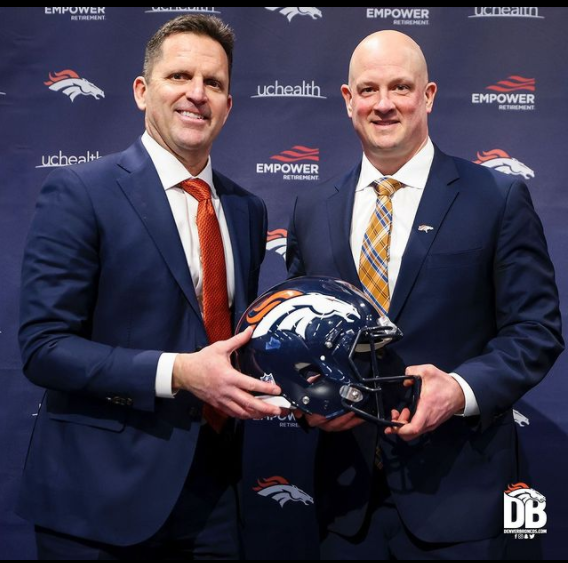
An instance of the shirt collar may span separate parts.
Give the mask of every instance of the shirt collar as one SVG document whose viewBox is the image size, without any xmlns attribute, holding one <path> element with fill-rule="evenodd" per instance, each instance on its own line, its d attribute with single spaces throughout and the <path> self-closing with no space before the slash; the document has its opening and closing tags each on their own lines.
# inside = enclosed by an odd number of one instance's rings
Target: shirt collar
<svg viewBox="0 0 568 563">
<path fill-rule="evenodd" d="M 424 189 L 426 184 L 434 156 L 434 146 L 429 137 L 423 148 L 416 154 L 393 175 L 389 176 L 401 182 L 404 186 L 419 189 Z M 356 192 L 370 186 L 375 181 L 385 176 L 376 168 L 371 163 L 363 153 L 361 172 L 357 186 Z"/>
<path fill-rule="evenodd" d="M 180 182 L 189 179 L 198 178 L 206 182 L 210 186 L 212 197 L 217 197 L 213 182 L 213 177 L 211 159 L 209 156 L 206 166 L 197 176 L 193 176 L 177 158 L 170 152 L 164 148 L 150 136 L 147 130 L 142 136 L 141 140 L 149 155 L 155 167 L 163 187 L 166 190 L 177 187 Z"/>
</svg>

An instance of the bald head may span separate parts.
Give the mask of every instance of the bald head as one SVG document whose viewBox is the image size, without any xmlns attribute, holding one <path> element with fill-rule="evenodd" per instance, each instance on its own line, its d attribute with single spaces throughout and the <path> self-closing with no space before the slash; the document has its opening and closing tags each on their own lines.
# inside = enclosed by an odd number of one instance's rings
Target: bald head
<svg viewBox="0 0 568 563">
<path fill-rule="evenodd" d="M 361 74 L 370 66 L 374 64 L 385 64 L 405 68 L 414 74 L 417 80 L 425 85 L 428 81 L 428 73 L 426 60 L 419 45 L 407 35 L 393 30 L 384 30 L 369 35 L 359 43 L 352 55 L 349 68 L 349 83 L 351 84 L 355 78 Z"/>
<path fill-rule="evenodd" d="M 342 85 L 341 89 L 348 114 L 359 137 L 365 154 L 373 165 L 383 174 L 392 174 L 407 162 L 426 144 L 428 137 L 428 115 L 432 110 L 437 87 L 435 83 L 428 81 L 428 73 L 425 58 L 418 44 L 405 34 L 395 31 L 381 31 L 368 36 L 357 47 L 352 56 L 349 69 L 349 83 Z"/>
</svg>

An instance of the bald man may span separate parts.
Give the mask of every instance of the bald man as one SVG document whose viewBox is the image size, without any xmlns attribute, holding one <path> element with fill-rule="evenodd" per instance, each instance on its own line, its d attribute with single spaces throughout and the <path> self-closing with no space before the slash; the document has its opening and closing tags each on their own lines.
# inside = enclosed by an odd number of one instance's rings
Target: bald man
<svg viewBox="0 0 568 563">
<path fill-rule="evenodd" d="M 409 374 L 422 376 L 422 393 L 413 418 L 407 411 L 391 413 L 403 426 L 382 429 L 351 414 L 328 420 L 316 415 L 308 416 L 309 425 L 321 429 L 317 461 L 317 487 L 322 559 L 396 559 L 452 558 L 502 559 L 506 553 L 506 537 L 503 533 L 503 490 L 519 479 L 512 405 L 545 376 L 563 348 L 557 288 L 541 224 L 533 208 L 527 186 L 521 181 L 441 152 L 428 137 L 428 116 L 432 112 L 437 86 L 429 80 L 426 61 L 420 48 L 410 37 L 395 31 L 382 31 L 366 37 L 356 48 L 350 62 L 348 83 L 341 87 L 348 115 L 362 144 L 363 159 L 344 177 L 298 197 L 289 227 L 287 259 L 290 276 L 321 275 L 338 277 L 357 285 L 405 333 L 401 341 L 389 346 L 379 363 L 382 376 Z"/>
</svg>

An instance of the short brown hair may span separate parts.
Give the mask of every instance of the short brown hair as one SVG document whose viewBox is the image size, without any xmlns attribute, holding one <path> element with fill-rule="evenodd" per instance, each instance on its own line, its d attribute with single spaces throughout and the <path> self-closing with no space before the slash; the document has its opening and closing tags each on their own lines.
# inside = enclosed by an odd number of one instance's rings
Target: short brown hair
<svg viewBox="0 0 568 563">
<path fill-rule="evenodd" d="M 202 14 L 189 14 L 176 17 L 162 25 L 152 37 L 147 44 L 145 52 L 143 74 L 145 79 L 149 80 L 154 63 L 161 54 L 161 48 L 166 38 L 173 34 L 184 33 L 192 33 L 207 36 L 218 42 L 224 50 L 228 58 L 229 74 L 230 79 L 232 68 L 233 51 L 235 36 L 233 30 L 219 18 Z"/>
</svg>

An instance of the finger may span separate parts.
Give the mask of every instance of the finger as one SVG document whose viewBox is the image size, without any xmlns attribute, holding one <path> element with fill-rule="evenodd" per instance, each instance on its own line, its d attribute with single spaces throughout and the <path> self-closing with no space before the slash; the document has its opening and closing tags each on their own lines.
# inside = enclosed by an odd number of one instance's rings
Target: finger
<svg viewBox="0 0 568 563">
<path fill-rule="evenodd" d="M 268 416 L 278 416 L 280 413 L 280 407 L 276 406 L 255 398 L 245 393 L 244 393 L 236 398 L 237 403 L 254 417 L 257 418 L 262 418 Z"/>
<path fill-rule="evenodd" d="M 242 420 L 251 418 L 250 413 L 244 409 L 234 401 L 228 401 L 222 404 L 218 404 L 215 408 L 221 411 L 230 417 L 236 418 Z"/>
<path fill-rule="evenodd" d="M 419 374 L 419 366 L 407 366 L 405 370 L 405 375 L 415 375 Z"/>
<path fill-rule="evenodd" d="M 405 387 L 409 387 L 414 385 L 415 381 L 414 379 L 405 379 L 403 382 L 403 386 Z M 409 374 L 404 374 L 407 375 L 411 375 Z"/>
<path fill-rule="evenodd" d="M 260 393 L 274 395 L 281 395 L 281 388 L 274 383 L 261 381 L 257 379 L 240 373 L 235 370 L 236 377 L 231 381 L 237 388 L 252 393 Z"/>
<path fill-rule="evenodd" d="M 406 440 L 411 440 L 419 436 L 424 432 L 425 426 L 425 419 L 421 412 L 417 411 L 414 416 L 412 421 L 397 429 L 397 434 L 402 438 Z"/>
<path fill-rule="evenodd" d="M 226 352 L 230 354 L 247 343 L 251 338 L 255 327 L 249 326 L 246 330 L 224 341 L 221 341 L 221 343 L 224 347 Z"/>
<path fill-rule="evenodd" d="M 411 414 L 409 409 L 405 407 L 400 414 L 397 421 L 403 424 L 407 424 L 410 420 Z"/>
<path fill-rule="evenodd" d="M 311 414 L 313 415 L 305 415 L 307 421 L 310 427 L 319 427 L 326 423 L 327 419 L 323 416 L 315 414 Z"/>
</svg>

